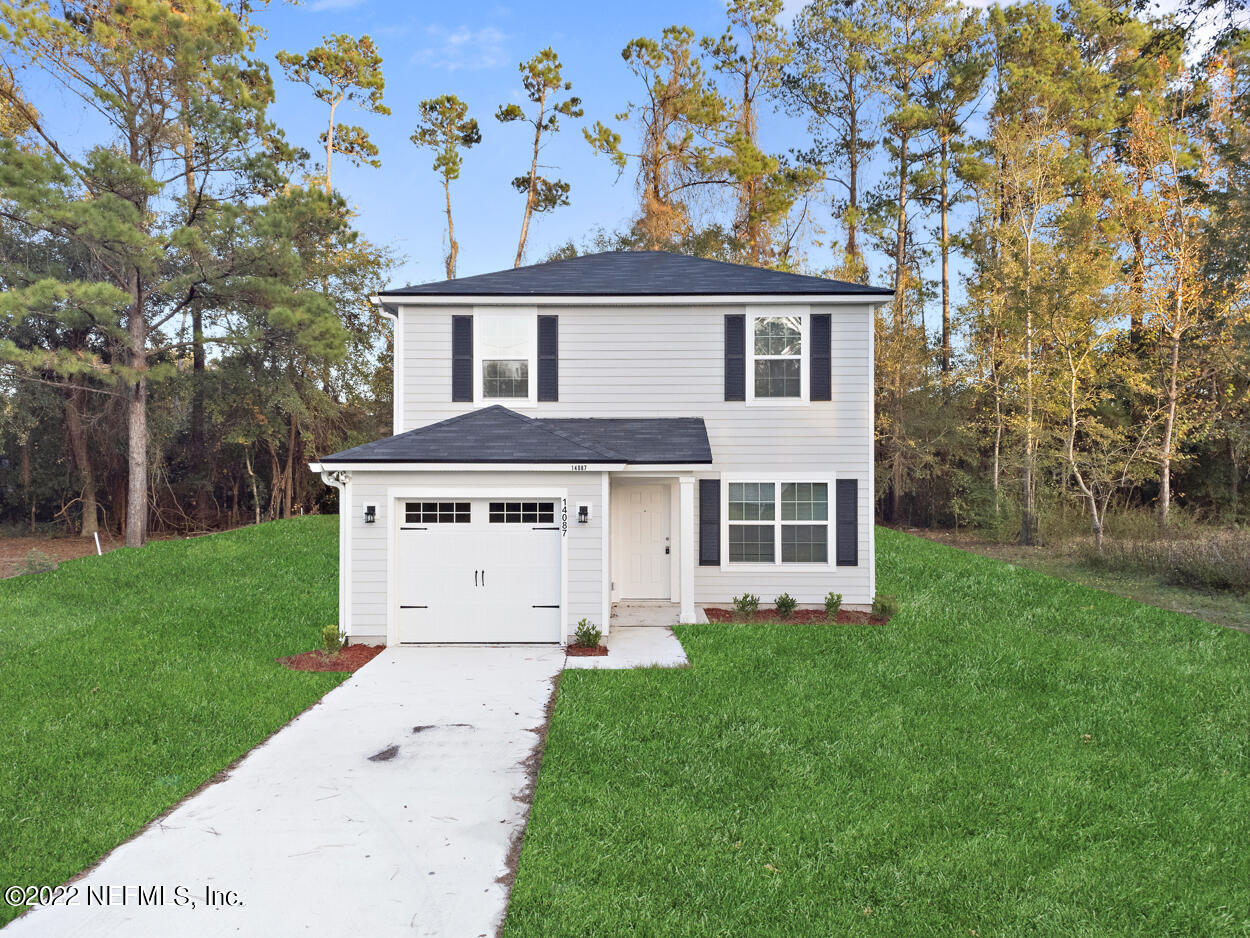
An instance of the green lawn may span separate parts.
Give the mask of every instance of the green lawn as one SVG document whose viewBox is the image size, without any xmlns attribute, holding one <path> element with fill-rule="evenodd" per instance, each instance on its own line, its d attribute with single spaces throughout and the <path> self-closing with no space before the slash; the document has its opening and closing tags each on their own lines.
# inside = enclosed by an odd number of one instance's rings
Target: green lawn
<svg viewBox="0 0 1250 938">
<path fill-rule="evenodd" d="M 899 597 L 903 610 L 887 627 L 687 626 L 678 629 L 694 668 L 674 671 L 569 671 L 564 674 L 506 925 L 508 938 L 594 935 L 733 936 L 815 935 L 986 936 L 1042 935 L 1243 936 L 1250 934 L 1250 639 L 1247 635 L 892 531 L 879 530 L 879 587 Z"/>
<path fill-rule="evenodd" d="M 336 517 L 309 517 L 190 540 L 170 541 L 64 563 L 54 572 L 0 580 L 0 885 L 56 885 L 81 870 L 298 714 L 346 676 L 291 672 L 273 659 L 317 646 L 321 627 L 336 620 Z M 0 923 L 18 911 L 0 904 Z"/>
</svg>

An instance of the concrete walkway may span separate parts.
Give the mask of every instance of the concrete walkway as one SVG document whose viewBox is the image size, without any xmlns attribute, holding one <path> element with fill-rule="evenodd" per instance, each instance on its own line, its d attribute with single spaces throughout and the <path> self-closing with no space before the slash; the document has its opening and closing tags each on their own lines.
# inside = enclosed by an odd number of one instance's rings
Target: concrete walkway
<svg viewBox="0 0 1250 938">
<path fill-rule="evenodd" d="M 508 896 L 498 878 L 505 873 L 512 836 L 521 830 L 528 807 L 526 761 L 535 748 L 555 676 L 565 662 L 562 650 L 552 645 L 391 648 L 245 758 L 223 782 L 208 787 L 111 854 L 78 882 L 77 906 L 35 909 L 4 929 L 4 938 L 35 936 L 257 935 L 272 938 L 297 935 L 440 936 L 494 936 Z M 139 905 L 138 888 L 164 887 L 163 905 Z M 110 897 L 111 905 L 88 904 L 88 890 Z"/>
<path fill-rule="evenodd" d="M 689 663 L 683 647 L 670 627 L 662 625 L 639 626 L 619 625 L 614 620 L 611 632 L 604 641 L 610 650 L 607 656 L 568 656 L 564 668 L 620 670 L 641 667 L 686 667 Z"/>
</svg>

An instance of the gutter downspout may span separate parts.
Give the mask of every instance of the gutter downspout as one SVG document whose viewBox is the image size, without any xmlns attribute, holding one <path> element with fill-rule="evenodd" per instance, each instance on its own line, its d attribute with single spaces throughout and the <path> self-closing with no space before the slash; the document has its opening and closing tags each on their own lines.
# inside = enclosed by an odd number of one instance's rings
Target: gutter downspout
<svg viewBox="0 0 1250 938">
<path fill-rule="evenodd" d="M 339 560 L 338 581 L 339 591 L 338 620 L 339 634 L 346 641 L 350 636 L 350 604 L 348 600 L 350 561 L 350 497 L 348 489 L 351 476 L 348 471 L 323 469 L 317 464 L 312 464 L 311 468 L 320 470 L 320 475 L 323 482 L 336 488 L 339 493 L 339 541 L 338 548 Z"/>
</svg>

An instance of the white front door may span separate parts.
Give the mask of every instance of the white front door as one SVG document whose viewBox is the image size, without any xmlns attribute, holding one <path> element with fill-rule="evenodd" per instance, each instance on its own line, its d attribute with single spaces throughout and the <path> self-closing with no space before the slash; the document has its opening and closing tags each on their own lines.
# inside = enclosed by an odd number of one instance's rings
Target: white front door
<svg viewBox="0 0 1250 938">
<path fill-rule="evenodd" d="M 423 501 L 407 500 L 397 503 L 400 520 L 395 570 L 398 637 L 401 643 L 490 642 L 555 642 L 561 639 L 561 500 L 519 496 L 514 498 Z"/>
<path fill-rule="evenodd" d="M 617 534 L 614 540 L 614 578 L 618 594 L 623 599 L 652 599 L 667 600 L 671 598 L 670 574 L 671 554 L 670 486 L 666 483 L 650 484 L 621 484 L 613 486 L 611 527 Z"/>
</svg>

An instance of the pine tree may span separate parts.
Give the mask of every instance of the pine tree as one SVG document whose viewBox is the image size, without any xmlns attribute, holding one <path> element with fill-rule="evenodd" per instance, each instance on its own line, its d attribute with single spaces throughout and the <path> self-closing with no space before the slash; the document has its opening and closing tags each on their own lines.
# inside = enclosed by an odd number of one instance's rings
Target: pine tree
<svg viewBox="0 0 1250 938">
<path fill-rule="evenodd" d="M 530 166 L 527 175 L 514 178 L 512 184 L 526 198 L 514 267 L 521 266 L 532 214 L 549 212 L 562 205 L 568 205 L 569 184 L 559 179 L 550 180 L 540 175 L 538 162 L 544 135 L 558 132 L 560 116 L 577 118 L 583 115 L 580 98 L 573 96 L 557 101 L 550 98 L 572 88 L 572 83 L 562 78 L 562 66 L 554 50 L 550 46 L 519 66 L 526 95 L 536 107 L 533 117 L 527 116 L 522 108 L 514 103 L 499 106 L 495 117 L 502 122 L 524 121 L 532 125 L 534 129 Z"/>
<path fill-rule="evenodd" d="M 477 120 L 469 117 L 467 105 L 454 95 L 446 94 L 437 98 L 424 100 L 419 105 L 420 122 L 410 139 L 416 146 L 432 150 L 435 155 L 433 169 L 441 177 L 444 190 L 448 238 L 448 251 L 445 261 L 447 279 L 455 279 L 459 245 L 455 236 L 449 183 L 459 178 L 463 160 L 461 152 L 481 143 L 481 133 Z"/>
<path fill-rule="evenodd" d="M 332 160 L 336 152 L 355 164 L 380 167 L 379 150 L 360 126 L 336 124 L 338 108 L 344 103 L 353 103 L 368 113 L 388 116 L 391 110 L 383 103 L 384 79 L 381 68 L 382 59 L 370 36 L 354 37 L 345 33 L 323 38 L 323 44 L 302 55 L 281 51 L 275 56 L 289 79 L 312 88 L 314 96 L 328 106 L 328 126 L 319 138 L 325 150 L 324 181 L 327 194 L 332 190 Z"/>
</svg>

